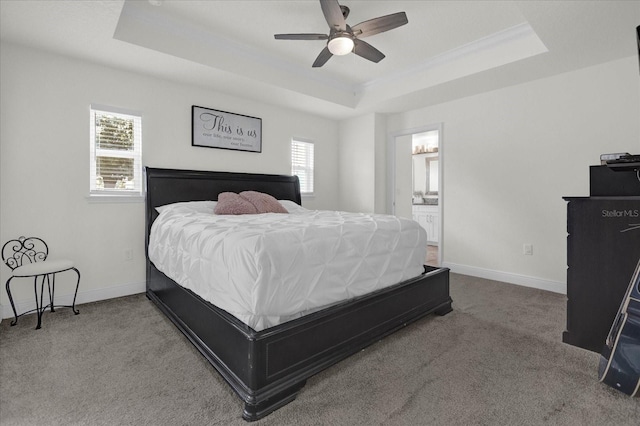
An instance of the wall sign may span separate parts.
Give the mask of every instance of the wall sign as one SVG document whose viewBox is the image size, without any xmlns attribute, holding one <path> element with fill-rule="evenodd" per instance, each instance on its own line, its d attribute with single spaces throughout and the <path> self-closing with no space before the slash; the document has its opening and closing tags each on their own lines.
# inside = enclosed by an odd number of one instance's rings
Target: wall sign
<svg viewBox="0 0 640 426">
<path fill-rule="evenodd" d="M 243 115 L 206 108 L 193 105 L 192 108 L 192 146 L 239 150 L 243 151 L 260 152 L 262 148 L 261 137 L 261 119 Z"/>
</svg>

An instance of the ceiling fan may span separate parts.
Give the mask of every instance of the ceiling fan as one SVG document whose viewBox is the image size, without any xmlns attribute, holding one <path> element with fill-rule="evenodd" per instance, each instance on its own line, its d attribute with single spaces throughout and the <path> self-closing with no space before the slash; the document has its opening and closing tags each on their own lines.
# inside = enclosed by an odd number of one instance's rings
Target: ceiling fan
<svg viewBox="0 0 640 426">
<path fill-rule="evenodd" d="M 319 0 L 325 18 L 330 28 L 329 34 L 276 34 L 274 39 L 283 40 L 327 40 L 327 45 L 320 53 L 313 64 L 313 67 L 321 67 L 334 55 L 345 55 L 352 52 L 364 58 L 377 63 L 385 57 L 383 53 L 361 39 L 362 38 L 390 30 L 409 23 L 405 12 L 399 12 L 365 21 L 351 27 L 345 22 L 350 10 L 347 6 L 340 5 L 337 0 Z"/>
</svg>

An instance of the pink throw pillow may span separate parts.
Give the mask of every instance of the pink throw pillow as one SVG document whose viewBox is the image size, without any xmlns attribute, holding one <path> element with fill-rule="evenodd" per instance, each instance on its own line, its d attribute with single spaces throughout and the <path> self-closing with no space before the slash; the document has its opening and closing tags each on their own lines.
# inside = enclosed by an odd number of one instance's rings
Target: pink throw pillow
<svg viewBox="0 0 640 426">
<path fill-rule="evenodd" d="M 259 212 L 252 203 L 242 197 L 238 194 L 231 192 L 225 192 L 218 195 L 218 201 L 214 209 L 214 213 L 220 215 L 233 215 L 252 214 L 256 214 Z"/>
<path fill-rule="evenodd" d="M 271 213 L 289 213 L 273 196 L 267 194 L 254 191 L 245 191 L 238 194 L 231 192 L 224 192 L 219 194 L 217 203 L 214 209 L 214 213 L 218 215 L 239 215 L 248 214 Z"/>
</svg>

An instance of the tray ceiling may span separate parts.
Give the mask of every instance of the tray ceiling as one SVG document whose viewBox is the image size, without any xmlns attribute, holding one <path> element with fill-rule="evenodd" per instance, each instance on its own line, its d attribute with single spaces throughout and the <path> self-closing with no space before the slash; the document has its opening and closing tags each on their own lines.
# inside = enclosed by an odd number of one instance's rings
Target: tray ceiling
<svg viewBox="0 0 640 426">
<path fill-rule="evenodd" d="M 30 46 L 111 66 L 205 87 L 246 98 L 299 109 L 333 118 L 341 118 L 369 112 L 399 112 L 475 94 L 637 54 L 634 29 L 640 22 L 640 1 L 341 1 L 352 10 L 346 22 L 352 25 L 376 17 L 402 11 L 406 12 L 409 23 L 394 30 L 369 37 L 365 40 L 387 56 L 377 65 L 353 54 L 331 58 L 322 68 L 312 68 L 311 64 L 325 45 L 324 41 L 274 40 L 275 33 L 328 33 L 328 28 L 317 0 L 289 1 L 251 1 L 128 0 L 124 1 L 0 1 L 0 38 L 4 41 Z"/>
</svg>

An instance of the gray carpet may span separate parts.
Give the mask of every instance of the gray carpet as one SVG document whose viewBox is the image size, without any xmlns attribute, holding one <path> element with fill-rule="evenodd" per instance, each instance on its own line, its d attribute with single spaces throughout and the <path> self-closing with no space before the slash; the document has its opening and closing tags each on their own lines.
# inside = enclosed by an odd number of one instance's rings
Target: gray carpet
<svg viewBox="0 0 640 426">
<path fill-rule="evenodd" d="M 268 425 L 639 425 L 640 402 L 597 382 L 598 354 L 561 343 L 561 334 L 565 326 L 565 296 L 507 284 L 452 274 L 451 289 L 455 311 L 443 317 L 428 316 L 310 379 L 296 400 L 255 424 Z M 4 319 L 0 325 L 0 425 L 243 425 L 240 400 L 199 353 L 144 295 L 138 295 L 79 306 L 81 313 L 75 317 L 67 308 L 43 315 L 43 329 L 35 331 L 35 316 L 22 317 L 14 328 Z"/>
</svg>

